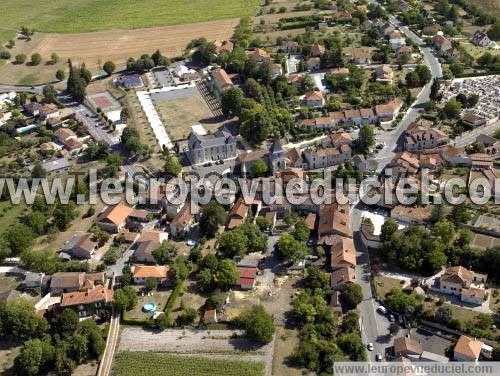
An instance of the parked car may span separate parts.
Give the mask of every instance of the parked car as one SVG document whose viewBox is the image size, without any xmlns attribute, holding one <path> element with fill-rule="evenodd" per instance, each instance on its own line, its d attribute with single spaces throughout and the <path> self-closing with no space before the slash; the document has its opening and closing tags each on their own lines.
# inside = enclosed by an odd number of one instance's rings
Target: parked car
<svg viewBox="0 0 500 376">
<path fill-rule="evenodd" d="M 367 347 L 369 351 L 373 351 L 374 350 L 374 346 L 373 343 L 369 343 Z"/>
<path fill-rule="evenodd" d="M 381 354 L 379 353 L 377 353 L 375 358 L 377 362 L 379 362 L 383 360 L 383 358 Z"/>
<path fill-rule="evenodd" d="M 389 321 L 391 322 L 395 322 L 395 318 L 394 315 L 390 314 L 389 317 Z"/>
<path fill-rule="evenodd" d="M 379 306 L 377 309 L 378 312 L 385 315 L 388 312 L 386 308 L 382 306 Z"/>
</svg>

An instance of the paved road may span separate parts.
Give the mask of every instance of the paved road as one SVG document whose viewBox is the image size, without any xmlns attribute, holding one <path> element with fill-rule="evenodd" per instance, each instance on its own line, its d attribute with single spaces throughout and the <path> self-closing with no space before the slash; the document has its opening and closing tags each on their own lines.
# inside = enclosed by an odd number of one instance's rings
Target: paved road
<svg viewBox="0 0 500 376">
<path fill-rule="evenodd" d="M 500 121 L 499 121 L 487 126 L 474 129 L 474 130 L 463 134 L 455 138 L 454 143 L 456 147 L 466 146 L 472 143 L 476 140 L 477 136 L 481 134 L 490 135 L 494 134 L 496 130 L 500 127 Z"/>
<path fill-rule="evenodd" d="M 376 312 L 377 305 L 371 287 L 371 270 L 369 256 L 367 250 L 360 239 L 359 234 L 363 204 L 359 203 L 353 207 L 351 214 L 351 225 L 354 232 L 354 238 L 357 256 L 356 278 L 363 291 L 363 300 L 358 307 L 360 311 L 362 332 L 364 343 L 374 343 L 374 351 L 369 352 L 369 360 L 374 362 L 376 353 L 384 354 L 384 349 L 392 344 L 392 339 L 388 331 L 389 321 L 386 317 Z M 375 159 L 378 164 L 378 172 L 382 171 L 395 154 L 402 147 L 401 136 L 410 124 L 418 118 L 423 103 L 429 100 L 431 82 L 424 87 L 397 126 L 389 132 L 384 132 L 377 135 L 377 142 L 384 142 L 386 146 L 378 154 Z M 389 21 L 396 26 L 419 46 L 424 58 L 425 65 L 429 67 L 433 78 L 438 78 L 442 76 L 442 71 L 439 61 L 434 55 L 432 49 L 424 44 L 423 40 L 389 14 Z"/>
</svg>

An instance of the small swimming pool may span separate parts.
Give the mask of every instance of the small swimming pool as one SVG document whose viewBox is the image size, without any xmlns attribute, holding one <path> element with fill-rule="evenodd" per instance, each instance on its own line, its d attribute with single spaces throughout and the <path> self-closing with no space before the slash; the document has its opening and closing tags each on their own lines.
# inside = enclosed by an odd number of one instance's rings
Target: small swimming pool
<svg viewBox="0 0 500 376">
<path fill-rule="evenodd" d="M 144 312 L 151 312 L 155 311 L 156 307 L 156 304 L 152 302 L 149 302 L 144 304 L 143 309 Z"/>
</svg>

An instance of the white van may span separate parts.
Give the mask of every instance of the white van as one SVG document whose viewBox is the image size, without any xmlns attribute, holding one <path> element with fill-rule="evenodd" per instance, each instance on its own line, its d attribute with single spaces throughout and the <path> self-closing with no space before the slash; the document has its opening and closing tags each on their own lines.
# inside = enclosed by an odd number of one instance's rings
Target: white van
<svg viewBox="0 0 500 376">
<path fill-rule="evenodd" d="M 378 312 L 385 315 L 388 312 L 386 308 L 382 306 L 379 306 L 377 309 Z"/>
</svg>

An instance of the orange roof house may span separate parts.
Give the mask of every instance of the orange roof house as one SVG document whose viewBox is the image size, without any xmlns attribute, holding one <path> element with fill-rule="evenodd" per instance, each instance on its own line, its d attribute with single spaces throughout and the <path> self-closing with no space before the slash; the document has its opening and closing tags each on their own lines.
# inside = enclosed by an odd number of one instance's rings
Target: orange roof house
<svg viewBox="0 0 500 376">
<path fill-rule="evenodd" d="M 134 209 L 126 205 L 119 203 L 119 204 L 112 206 L 107 207 L 104 211 L 100 213 L 96 220 L 96 224 L 102 229 L 109 232 L 116 233 L 125 227 L 126 222 L 127 218 L 131 215 Z"/>
<path fill-rule="evenodd" d="M 355 267 L 356 265 L 356 253 L 354 245 L 353 239 L 339 236 L 335 236 L 334 241 L 331 247 L 330 265 L 332 270 L 344 265 Z"/>
<path fill-rule="evenodd" d="M 227 224 L 228 229 L 232 229 L 241 226 L 244 222 L 247 216 L 249 208 L 245 203 L 243 198 L 239 198 L 234 205 L 228 215 L 229 219 L 228 226 Z"/>
<path fill-rule="evenodd" d="M 148 278 L 152 278 L 157 279 L 158 283 L 162 283 L 166 281 L 170 269 L 169 266 L 151 265 L 153 266 L 147 265 L 138 265 L 134 268 L 132 276 L 135 284 L 144 284 Z"/>
<path fill-rule="evenodd" d="M 454 359 L 458 361 L 477 361 L 481 352 L 481 350 L 484 344 L 483 342 L 479 340 L 473 339 L 464 335 L 462 335 L 459 339 L 455 346 L 454 351 Z"/>
</svg>

